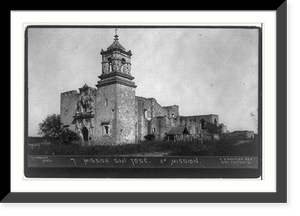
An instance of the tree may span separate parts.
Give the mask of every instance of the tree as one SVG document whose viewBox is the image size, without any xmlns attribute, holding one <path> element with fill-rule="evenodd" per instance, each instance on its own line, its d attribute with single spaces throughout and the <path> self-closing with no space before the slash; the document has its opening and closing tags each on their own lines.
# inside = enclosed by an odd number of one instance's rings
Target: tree
<svg viewBox="0 0 300 216">
<path fill-rule="evenodd" d="M 74 142 L 79 141 L 80 138 L 76 132 L 67 129 L 63 129 L 62 124 L 60 120 L 60 115 L 56 114 L 51 114 L 53 115 L 48 115 L 44 121 L 43 119 L 43 122 L 39 124 L 39 130 L 38 134 L 42 135 L 43 137 L 55 139 L 55 143 L 60 144 L 74 144 Z"/>
<path fill-rule="evenodd" d="M 61 135 L 62 129 L 62 125 L 60 119 L 60 115 L 58 114 L 51 114 L 53 115 L 48 115 L 44 121 L 43 119 L 43 122 L 39 124 L 39 130 L 38 134 L 48 138 L 59 138 Z"/>
</svg>

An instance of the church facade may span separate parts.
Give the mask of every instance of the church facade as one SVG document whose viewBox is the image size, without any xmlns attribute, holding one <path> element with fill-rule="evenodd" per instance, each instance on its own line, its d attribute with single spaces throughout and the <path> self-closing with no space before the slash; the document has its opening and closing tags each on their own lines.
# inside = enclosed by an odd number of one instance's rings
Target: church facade
<svg viewBox="0 0 300 216">
<path fill-rule="evenodd" d="M 167 106 L 162 106 L 157 102 L 155 98 L 148 98 L 136 96 L 135 91 L 136 87 L 131 71 L 131 58 L 132 54 L 130 50 L 127 51 L 120 43 L 116 34 L 113 43 L 105 50 L 101 49 L 102 61 L 102 74 L 98 76 L 99 80 L 94 88 L 85 84 L 78 91 L 74 90 L 61 93 L 61 110 L 61 120 L 63 127 L 74 131 L 82 138 L 83 145 L 115 145 L 132 143 L 136 143 L 143 140 L 146 135 L 153 134 L 156 140 L 162 140 L 170 139 L 174 140 L 183 138 L 186 133 L 190 138 L 203 140 L 210 136 L 205 129 L 205 125 L 209 123 L 222 127 L 220 128 L 225 134 L 227 130 L 225 125 L 219 123 L 218 115 L 210 114 L 211 115 L 180 116 L 179 111 L 179 106 L 175 105 Z"/>
</svg>

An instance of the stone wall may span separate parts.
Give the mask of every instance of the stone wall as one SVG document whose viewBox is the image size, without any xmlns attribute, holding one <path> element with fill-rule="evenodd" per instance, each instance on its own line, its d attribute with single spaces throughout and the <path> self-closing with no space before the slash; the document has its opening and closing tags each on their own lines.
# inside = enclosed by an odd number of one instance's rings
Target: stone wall
<svg viewBox="0 0 300 216">
<path fill-rule="evenodd" d="M 157 140 L 164 140 L 165 137 L 167 132 L 172 128 L 170 127 L 175 127 L 179 126 L 179 120 L 176 119 L 171 117 L 170 119 L 168 116 L 160 116 L 158 117 L 154 117 L 151 121 L 151 133 L 154 134 Z"/>
<path fill-rule="evenodd" d="M 201 121 L 199 120 L 204 119 L 206 122 L 219 124 L 219 119 L 218 115 L 212 114 L 208 114 L 210 115 L 197 115 L 196 117 L 197 121 Z"/>
<path fill-rule="evenodd" d="M 116 144 L 133 143 L 144 140 L 144 136 L 148 134 L 154 134 L 157 140 L 163 140 L 167 132 L 173 127 L 182 126 L 186 126 L 189 131 L 192 135 L 198 135 L 203 136 L 202 121 L 219 124 L 218 115 L 179 116 L 179 107 L 176 105 L 163 107 L 153 98 L 136 97 L 134 87 L 115 83 L 117 84 L 100 86 L 98 90 L 91 89 L 90 92 L 94 97 L 94 104 L 95 116 L 92 120 L 94 126 L 93 133 L 93 144 L 101 144 L 106 145 L 108 141 L 112 144 Z M 76 131 L 76 125 L 73 118 L 76 111 L 76 103 L 81 95 L 75 90 L 61 93 L 61 117 L 62 123 L 70 129 Z M 105 135 L 106 142 L 102 142 Z"/>
<path fill-rule="evenodd" d="M 154 134 L 157 139 L 161 140 L 165 137 L 165 133 L 169 131 L 171 127 L 175 127 L 179 125 L 179 107 L 176 105 L 163 107 L 153 98 L 136 97 L 136 107 L 138 116 L 137 117 L 137 133 L 138 141 L 144 140 L 144 136 L 148 134 Z"/>
<path fill-rule="evenodd" d="M 100 138 L 105 135 L 113 138 L 113 140 L 116 140 L 117 133 L 116 132 L 116 107 L 117 97 L 116 99 L 117 86 L 115 85 L 106 85 L 108 86 L 103 86 L 97 90 L 96 98 L 95 103 L 95 112 L 94 135 L 96 140 L 101 140 Z M 97 143 L 96 141 L 96 144 L 101 144 L 101 142 Z M 105 128 L 107 127 L 108 129 Z"/>
<path fill-rule="evenodd" d="M 72 90 L 67 92 L 61 93 L 60 112 L 61 120 L 61 124 L 62 122 L 63 126 L 69 126 L 69 130 L 70 129 L 75 131 L 75 124 L 72 124 L 73 120 L 73 116 L 75 115 L 76 109 L 76 103 L 80 95 L 76 90 Z"/>
<path fill-rule="evenodd" d="M 151 98 L 150 97 L 151 107 L 150 106 L 151 113 L 151 117 L 153 118 L 159 116 L 166 116 L 167 114 L 167 110 L 160 105 L 156 100 L 157 99 Z"/>
<path fill-rule="evenodd" d="M 201 132 L 201 126 L 200 119 L 199 121 L 196 117 L 192 116 L 188 117 L 184 117 L 180 116 L 180 125 L 182 126 L 186 126 L 190 134 L 200 134 Z"/>
<path fill-rule="evenodd" d="M 136 98 L 136 103 L 137 121 L 137 132 L 136 130 L 137 135 L 137 139 L 138 141 L 142 141 L 144 140 L 144 136 L 150 133 L 151 130 L 149 126 L 150 126 L 150 122 L 152 117 L 151 110 L 151 100 L 147 98 L 141 97 L 137 97 L 136 95 L 135 100 Z"/>
<path fill-rule="evenodd" d="M 175 118 L 179 117 L 179 106 L 175 105 L 171 106 L 167 106 L 163 107 L 167 112 L 167 116 L 170 118 Z"/>
<path fill-rule="evenodd" d="M 117 91 L 116 92 L 117 101 L 116 102 L 116 140 L 118 144 L 133 143 L 137 142 L 136 141 L 137 113 L 136 107 L 135 92 L 135 88 L 120 84 L 116 84 Z"/>
<path fill-rule="evenodd" d="M 162 135 L 162 129 L 163 131 L 162 123 L 165 123 L 167 117 L 165 116 L 158 116 L 160 117 L 156 117 L 152 118 L 150 124 L 151 124 L 150 128 L 151 126 L 151 134 L 154 134 L 156 139 L 159 140 L 161 140 L 163 138 Z"/>
<path fill-rule="evenodd" d="M 150 107 L 150 101 L 145 98 L 140 97 L 136 97 L 136 103 L 137 121 L 137 129 L 136 127 L 137 140 L 140 141 L 144 140 L 144 136 L 150 133 L 150 129 L 149 126 L 151 118 L 150 116 L 151 116 L 150 112 L 148 108 Z M 148 116 L 149 114 L 149 118 Z"/>
<path fill-rule="evenodd" d="M 164 116 L 168 115 L 168 110 L 164 107 L 162 107 L 154 98 L 150 98 L 138 97 L 137 95 L 136 100 L 138 100 L 138 109 L 139 109 L 144 112 L 145 116 L 147 120 L 151 120 L 154 117 L 160 116 Z"/>
<path fill-rule="evenodd" d="M 105 143 L 101 142 L 103 136 L 110 136 L 115 143 L 116 144 L 135 143 L 137 136 L 136 132 L 137 124 L 137 113 L 135 95 L 135 88 L 128 86 L 120 84 L 112 84 L 99 87 L 96 98 L 95 117 L 95 132 L 94 134 L 100 145 Z"/>
<path fill-rule="evenodd" d="M 186 126 L 191 134 L 200 134 L 203 127 L 203 121 L 206 122 L 208 122 L 214 124 L 219 124 L 219 122 L 218 115 L 214 115 L 213 114 L 209 115 L 205 115 L 189 116 L 180 116 L 180 125 L 182 126 Z"/>
</svg>

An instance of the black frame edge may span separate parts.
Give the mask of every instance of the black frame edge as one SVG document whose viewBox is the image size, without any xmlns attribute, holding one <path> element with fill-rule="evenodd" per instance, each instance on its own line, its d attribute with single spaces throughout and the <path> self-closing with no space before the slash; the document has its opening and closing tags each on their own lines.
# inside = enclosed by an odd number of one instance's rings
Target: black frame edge
<svg viewBox="0 0 300 216">
<path fill-rule="evenodd" d="M 96 203 L 100 202 L 105 203 L 188 203 L 227 203 L 231 202 L 240 203 L 287 203 L 287 115 L 287 30 L 287 1 L 284 1 L 276 11 L 276 51 L 276 59 L 280 60 L 280 64 L 277 60 L 276 66 L 277 70 L 276 74 L 277 96 L 276 107 L 277 105 L 276 116 L 277 123 L 276 131 L 280 131 L 280 136 L 277 132 L 276 140 L 277 152 L 276 150 L 277 162 L 276 182 L 277 188 L 276 193 L 18 193 L 10 191 L 10 174 L 8 178 L 9 193 L 0 201 L 3 203 L 30 203 L 34 202 L 39 203 L 68 203 L 73 202 L 77 203 L 81 202 L 90 203 Z M 8 161 L 7 165 L 10 171 L 10 148 L 8 148 Z"/>
<path fill-rule="evenodd" d="M 274 201 L 286 203 L 287 201 L 287 1 L 285 0 L 276 11 L 276 51 L 276 88 L 277 86 L 276 95 L 277 98 L 276 103 L 276 143 L 276 166 L 277 170 L 276 175 L 276 195 Z"/>
</svg>

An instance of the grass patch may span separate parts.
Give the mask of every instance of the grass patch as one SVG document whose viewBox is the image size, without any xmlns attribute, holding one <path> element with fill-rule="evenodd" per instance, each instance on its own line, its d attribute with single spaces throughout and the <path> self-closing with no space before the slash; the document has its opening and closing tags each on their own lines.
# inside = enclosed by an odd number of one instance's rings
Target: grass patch
<svg viewBox="0 0 300 216">
<path fill-rule="evenodd" d="M 169 156 L 258 156 L 258 142 L 255 140 L 250 140 L 240 143 L 236 140 L 219 140 L 221 141 L 203 143 L 197 142 L 175 142 L 153 141 L 146 141 L 136 144 L 129 144 L 113 146 L 98 146 L 82 147 L 78 145 L 61 145 L 53 144 L 46 146 L 41 145 L 38 149 L 36 148 L 28 148 L 28 155 L 105 155 L 109 156 L 128 155 L 141 155 L 145 154 L 149 155 L 154 154 L 160 152 L 167 152 Z"/>
</svg>

